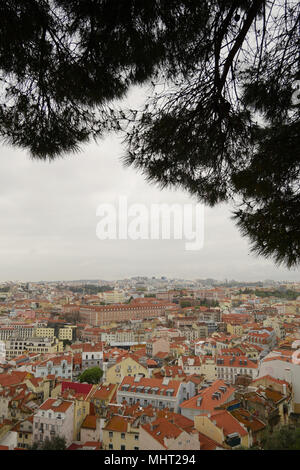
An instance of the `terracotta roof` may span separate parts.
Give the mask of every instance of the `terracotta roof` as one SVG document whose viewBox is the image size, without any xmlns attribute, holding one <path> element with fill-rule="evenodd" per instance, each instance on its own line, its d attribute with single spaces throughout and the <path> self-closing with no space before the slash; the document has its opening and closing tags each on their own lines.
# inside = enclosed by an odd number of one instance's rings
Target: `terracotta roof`
<svg viewBox="0 0 300 470">
<path fill-rule="evenodd" d="M 200 450 L 215 450 L 220 447 L 223 448 L 223 446 L 217 442 L 200 432 L 199 431 Z"/>
<path fill-rule="evenodd" d="M 222 359 L 222 364 L 217 364 L 217 366 L 224 367 L 245 368 L 257 369 L 258 367 L 258 363 L 250 359 L 246 356 L 236 356 L 232 355 L 228 356 L 223 354 L 224 355 L 218 355 L 216 358 L 216 362 L 218 359 Z M 233 358 L 234 362 L 232 363 Z"/>
<path fill-rule="evenodd" d="M 225 436 L 227 436 L 232 433 L 237 432 L 238 432 L 241 437 L 246 436 L 248 433 L 242 426 L 237 419 L 232 416 L 228 411 L 224 410 L 219 410 L 221 411 L 215 411 L 210 417 L 210 421 L 214 422 L 216 426 L 222 429 Z"/>
<path fill-rule="evenodd" d="M 4 374 L 0 374 L 0 386 L 4 387 L 17 384 L 21 384 L 27 378 L 31 377 L 31 374 L 25 371 L 26 372 L 17 371 L 13 371 L 10 373 Z"/>
<path fill-rule="evenodd" d="M 127 430 L 128 423 L 127 419 L 121 416 L 113 416 L 108 422 L 103 429 L 104 430 L 120 432 L 126 432 Z"/>
<path fill-rule="evenodd" d="M 164 447 L 167 448 L 165 444 L 165 438 L 176 438 L 182 434 L 183 430 L 176 425 L 172 423 L 166 418 L 159 418 L 151 423 L 146 424 L 141 427 L 156 440 Z"/>
<path fill-rule="evenodd" d="M 136 388 L 142 386 L 147 387 L 147 386 L 151 388 L 158 387 L 159 391 L 158 394 L 162 390 L 164 390 L 164 394 L 169 389 L 173 391 L 171 396 L 176 396 L 181 383 L 179 380 L 174 380 L 170 379 L 167 383 L 163 383 L 164 379 L 150 378 L 142 377 L 139 381 L 135 381 L 136 379 L 135 377 L 127 376 L 123 378 L 123 380 L 119 387 L 119 392 L 122 393 L 122 386 L 127 384 L 131 386 L 126 390 L 129 392 L 135 392 Z"/>
<path fill-rule="evenodd" d="M 108 399 L 115 387 L 117 387 L 117 385 L 115 384 L 105 384 L 107 385 L 102 384 L 93 392 L 92 397 L 93 399 L 97 399 L 102 400 Z"/>
<path fill-rule="evenodd" d="M 261 421 L 250 413 L 249 411 L 242 408 L 239 408 L 234 410 L 230 411 L 231 414 L 249 430 L 253 431 L 254 432 L 260 431 L 266 427 L 266 424 Z"/>
</svg>

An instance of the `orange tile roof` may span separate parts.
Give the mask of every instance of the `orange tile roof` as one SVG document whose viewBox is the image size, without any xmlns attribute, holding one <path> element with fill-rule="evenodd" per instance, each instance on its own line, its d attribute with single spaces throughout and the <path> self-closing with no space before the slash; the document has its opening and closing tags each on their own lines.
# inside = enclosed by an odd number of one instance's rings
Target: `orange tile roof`
<svg viewBox="0 0 300 470">
<path fill-rule="evenodd" d="M 96 389 L 92 396 L 92 398 L 102 400 L 108 399 L 114 389 L 114 388 L 118 388 L 116 384 L 105 384 L 107 385 L 102 384 Z"/>
<path fill-rule="evenodd" d="M 137 382 L 135 382 L 135 377 L 129 376 L 125 376 L 123 380 L 119 387 L 119 391 L 122 392 L 122 386 L 129 383 L 130 387 L 126 390 L 129 392 L 135 392 L 136 388 L 142 386 L 146 387 L 148 386 L 152 388 L 154 387 L 158 387 L 159 391 L 164 390 L 165 393 L 169 389 L 173 389 L 172 396 L 176 396 L 181 383 L 179 380 L 174 380 L 170 379 L 167 384 L 164 385 L 163 382 L 164 379 L 150 378 L 143 377 Z"/>
<path fill-rule="evenodd" d="M 41 410 L 47 410 L 51 409 L 53 411 L 57 412 L 61 412 L 63 413 L 67 411 L 72 404 L 72 402 L 70 401 L 61 400 L 53 399 L 50 398 L 46 400 L 40 407 Z M 54 404 L 58 401 L 60 401 L 60 404 L 57 406 Z"/>
<path fill-rule="evenodd" d="M 103 429 L 104 430 L 120 432 L 126 432 L 127 430 L 128 423 L 127 419 L 121 416 L 113 416 L 108 422 Z"/>
<path fill-rule="evenodd" d="M 240 408 L 230 411 L 231 414 L 248 429 L 249 429 L 254 432 L 260 431 L 266 428 L 266 424 L 261 421 L 256 417 L 252 415 L 249 411 L 242 408 Z"/>
<path fill-rule="evenodd" d="M 224 367 L 246 368 L 257 369 L 258 367 L 258 363 L 250 359 L 246 356 L 236 356 L 232 355 L 228 356 L 223 354 L 224 355 L 217 355 L 216 360 L 221 359 L 223 360 L 222 364 L 217 364 L 217 366 Z M 234 359 L 234 363 L 229 362 L 233 359 Z M 242 361 L 242 363 L 239 362 Z"/>
<path fill-rule="evenodd" d="M 260 381 L 266 379 L 272 382 L 282 385 L 284 384 L 288 386 L 290 384 L 287 381 L 278 379 L 269 375 L 265 375 L 257 378 L 251 381 L 253 382 L 250 383 L 256 383 L 254 382 Z"/>
</svg>

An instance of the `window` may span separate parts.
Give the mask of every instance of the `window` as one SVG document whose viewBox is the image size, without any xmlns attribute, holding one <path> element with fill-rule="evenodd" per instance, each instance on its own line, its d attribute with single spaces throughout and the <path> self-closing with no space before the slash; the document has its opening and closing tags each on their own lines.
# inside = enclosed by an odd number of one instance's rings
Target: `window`
<svg viewBox="0 0 300 470">
<path fill-rule="evenodd" d="M 125 439 L 125 433 L 121 433 L 121 439 Z"/>
<path fill-rule="evenodd" d="M 121 450 L 125 450 L 126 449 L 125 445 L 121 445 Z"/>
<path fill-rule="evenodd" d="M 109 438 L 112 438 L 113 436 L 113 432 L 110 431 L 109 434 Z"/>
<path fill-rule="evenodd" d="M 137 434 L 135 434 L 134 437 L 135 440 L 138 440 L 139 439 L 139 435 Z"/>
</svg>

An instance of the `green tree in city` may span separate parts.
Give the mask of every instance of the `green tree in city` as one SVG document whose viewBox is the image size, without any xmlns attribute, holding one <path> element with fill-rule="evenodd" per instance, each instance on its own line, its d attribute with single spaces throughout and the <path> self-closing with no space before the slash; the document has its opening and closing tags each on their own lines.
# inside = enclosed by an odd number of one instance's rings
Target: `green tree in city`
<svg viewBox="0 0 300 470">
<path fill-rule="evenodd" d="M 285 426 L 273 432 L 274 433 L 266 432 L 262 439 L 262 448 L 265 450 L 300 450 L 300 427 L 292 428 Z"/>
<path fill-rule="evenodd" d="M 61 436 L 56 435 L 51 438 L 51 439 L 47 438 L 41 443 L 36 442 L 31 446 L 29 450 L 65 450 L 66 448 L 66 441 L 65 437 L 61 437 Z"/>
</svg>

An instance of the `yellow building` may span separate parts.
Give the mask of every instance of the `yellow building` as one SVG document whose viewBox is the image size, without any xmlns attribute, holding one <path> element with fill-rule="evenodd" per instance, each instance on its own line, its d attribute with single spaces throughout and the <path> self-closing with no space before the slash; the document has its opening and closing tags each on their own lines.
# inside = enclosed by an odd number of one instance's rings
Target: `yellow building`
<svg viewBox="0 0 300 470">
<path fill-rule="evenodd" d="M 103 429 L 103 450 L 139 450 L 139 427 L 136 419 L 120 416 L 114 416 L 108 420 Z"/>
<path fill-rule="evenodd" d="M 237 325 L 227 324 L 227 332 L 232 335 L 241 336 L 243 335 L 243 326 L 241 325 Z"/>
<path fill-rule="evenodd" d="M 128 355 L 129 356 L 122 357 L 118 362 L 107 369 L 105 377 L 105 382 L 112 384 L 120 384 L 125 376 L 134 376 L 143 374 L 146 378 L 149 376 L 147 368 L 138 362 L 138 360 Z"/>
<path fill-rule="evenodd" d="M 59 329 L 59 333 L 58 336 L 59 340 L 67 340 L 72 341 L 73 337 L 73 331 L 76 326 L 69 325 Z"/>
</svg>

